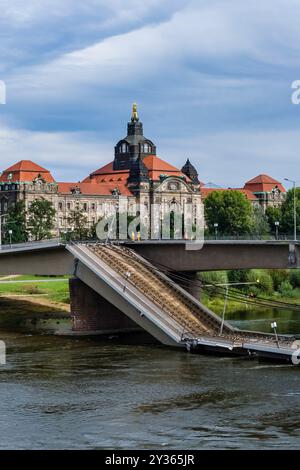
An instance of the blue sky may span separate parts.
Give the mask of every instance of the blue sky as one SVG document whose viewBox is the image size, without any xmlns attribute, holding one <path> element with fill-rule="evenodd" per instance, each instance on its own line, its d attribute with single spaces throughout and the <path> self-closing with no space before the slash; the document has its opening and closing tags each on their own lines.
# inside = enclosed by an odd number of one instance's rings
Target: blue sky
<svg viewBox="0 0 300 470">
<path fill-rule="evenodd" d="M 181 168 L 188 156 L 198 169 L 200 179 L 205 182 L 212 181 L 220 185 L 236 187 L 260 173 L 267 173 L 276 178 L 290 177 L 300 180 L 299 161 L 300 107 L 291 103 L 291 83 L 300 78 L 300 20 L 298 0 L 255 0 L 248 2 L 237 0 L 88 0 L 82 2 L 72 0 L 0 0 L 0 79 L 5 81 L 7 88 L 7 105 L 0 105 L 0 169 L 4 168 L 21 159 L 30 159 L 51 169 L 56 180 L 80 180 L 93 170 L 112 160 L 115 142 L 124 136 L 132 102 L 137 101 L 145 134 L 155 142 L 160 157 Z"/>
</svg>

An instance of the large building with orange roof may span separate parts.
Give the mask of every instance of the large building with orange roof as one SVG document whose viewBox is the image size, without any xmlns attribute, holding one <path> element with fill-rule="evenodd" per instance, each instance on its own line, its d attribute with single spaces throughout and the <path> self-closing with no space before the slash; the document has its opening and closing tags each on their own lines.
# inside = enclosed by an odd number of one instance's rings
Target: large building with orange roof
<svg viewBox="0 0 300 470">
<path fill-rule="evenodd" d="M 116 144 L 113 161 L 92 172 L 80 182 L 57 182 L 49 171 L 33 162 L 28 160 L 21 161 L 3 171 L 0 177 L 0 203 L 1 213 L 5 214 L 12 205 L 21 200 L 25 201 L 26 209 L 36 198 L 44 198 L 51 201 L 56 211 L 57 223 L 56 232 L 62 232 L 70 229 L 69 219 L 72 211 L 83 210 L 91 226 L 114 209 L 119 202 L 119 197 L 124 197 L 128 202 L 129 214 L 135 215 L 136 210 L 147 215 L 151 221 L 151 207 L 155 204 L 164 208 L 177 207 L 183 207 L 188 204 L 196 211 L 202 204 L 200 188 L 200 184 L 196 170 L 188 160 L 181 170 L 163 160 L 156 155 L 156 147 L 153 142 L 145 137 L 143 133 L 143 125 L 140 121 L 134 105 L 131 119 L 127 127 L 127 135 Z"/>
<path fill-rule="evenodd" d="M 56 211 L 57 224 L 56 229 L 57 233 L 71 229 L 69 221 L 72 211 L 83 210 L 91 226 L 109 212 L 114 210 L 121 196 L 127 199 L 130 212 L 134 215 L 136 204 L 140 212 L 142 207 L 151 220 L 151 208 L 154 203 L 165 208 L 177 206 L 183 207 L 188 204 L 193 208 L 193 212 L 203 204 L 203 200 L 213 191 L 240 191 L 255 206 L 261 206 L 264 210 L 269 206 L 280 206 L 285 196 L 285 190 L 281 183 L 266 175 L 260 175 L 250 180 L 241 188 L 221 188 L 203 184 L 199 180 L 197 171 L 188 159 L 181 170 L 156 156 L 156 146 L 152 141 L 144 136 L 143 125 L 140 121 L 134 104 L 131 119 L 127 126 L 127 135 L 116 144 L 114 151 L 114 160 L 100 168 L 92 172 L 80 182 L 57 182 L 50 171 L 29 160 L 23 160 L 11 166 L 2 172 L 0 176 L 0 213 L 4 214 L 18 201 L 23 200 L 27 209 L 34 199 L 43 198 L 51 201 Z"/>
</svg>

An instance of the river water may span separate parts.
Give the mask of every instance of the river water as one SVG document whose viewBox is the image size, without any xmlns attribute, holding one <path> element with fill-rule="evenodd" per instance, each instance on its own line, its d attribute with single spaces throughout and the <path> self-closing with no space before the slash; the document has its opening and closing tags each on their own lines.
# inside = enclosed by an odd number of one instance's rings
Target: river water
<svg viewBox="0 0 300 470">
<path fill-rule="evenodd" d="M 0 366 L 0 409 L 1 449 L 206 449 L 261 449 L 284 448 L 295 449 L 299 447 L 300 413 L 300 370 L 295 366 L 259 363 L 255 360 L 194 355 L 156 345 L 137 345 L 121 344 L 116 340 L 102 340 L 94 338 L 78 339 L 0 331 L 0 338 L 7 343 L 7 364 Z M 234 324 L 243 327 L 269 330 L 269 315 L 263 320 L 245 312 L 235 316 Z M 285 332 L 300 333 L 300 322 L 295 313 L 281 314 L 279 325 Z"/>
</svg>

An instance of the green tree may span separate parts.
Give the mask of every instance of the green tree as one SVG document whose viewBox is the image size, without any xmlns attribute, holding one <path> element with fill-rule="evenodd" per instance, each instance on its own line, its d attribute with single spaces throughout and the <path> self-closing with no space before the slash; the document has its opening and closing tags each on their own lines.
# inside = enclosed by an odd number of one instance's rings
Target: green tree
<svg viewBox="0 0 300 470">
<path fill-rule="evenodd" d="M 248 272 L 248 273 L 246 277 L 247 282 L 249 282 L 253 283 L 253 286 L 249 285 L 248 290 L 249 288 L 249 292 L 260 293 L 260 292 L 264 292 L 271 296 L 272 292 L 273 294 L 274 288 L 273 280 L 269 272 L 265 270 L 259 270 L 253 269 Z"/>
<path fill-rule="evenodd" d="M 270 233 L 270 227 L 268 221 L 268 219 L 264 213 L 263 209 L 259 206 L 253 208 L 253 223 L 254 221 L 253 227 L 253 231 L 254 233 L 262 236 L 267 235 Z"/>
<path fill-rule="evenodd" d="M 280 285 L 287 280 L 289 280 L 289 271 L 284 269 L 269 269 L 268 271 L 272 278 L 274 287 L 274 290 L 278 291 Z"/>
<path fill-rule="evenodd" d="M 250 270 L 231 270 L 229 271 L 228 272 L 228 281 L 231 283 L 243 283 L 247 282 L 247 275 L 249 274 Z M 239 286 L 236 287 L 240 288 Z M 241 288 L 243 287 L 242 285 Z"/>
<path fill-rule="evenodd" d="M 10 207 L 7 214 L 5 218 L 5 223 L 3 227 L 3 232 L 4 234 L 3 239 L 3 243 L 6 244 L 10 243 L 11 238 L 12 243 L 20 243 L 28 241 L 28 235 L 26 227 L 26 214 L 25 205 L 23 201 L 19 201 L 15 205 Z M 10 238 L 9 230 L 13 231 Z"/>
<path fill-rule="evenodd" d="M 253 215 L 253 209 L 251 203 L 247 200 L 246 196 L 238 191 L 213 191 L 205 200 L 205 216 L 207 225 L 210 233 L 214 233 L 214 223 L 218 223 L 218 232 L 225 235 L 241 235 L 249 233 L 252 233 L 254 224 Z"/>
<path fill-rule="evenodd" d="M 72 229 L 68 232 L 67 233 L 67 238 L 77 240 L 85 240 L 89 238 L 89 234 L 88 219 L 83 210 L 81 209 L 77 209 L 72 211 L 71 210 L 68 220 L 68 224 Z"/>
<path fill-rule="evenodd" d="M 30 234 L 33 239 L 37 241 L 49 238 L 51 238 L 51 232 L 54 228 L 55 214 L 56 212 L 51 202 L 43 198 L 37 199 L 32 202 L 28 211 L 28 227 Z"/>
<path fill-rule="evenodd" d="M 282 205 L 281 209 L 282 215 L 282 230 L 287 234 L 292 234 L 294 230 L 294 190 L 292 189 L 287 192 L 286 198 Z M 300 188 L 296 188 L 296 201 L 297 223 L 297 232 L 300 233 Z"/>
<path fill-rule="evenodd" d="M 294 288 L 299 288 L 300 286 L 300 269 L 296 269 L 294 270 L 290 270 L 289 273 L 289 279 Z"/>
<path fill-rule="evenodd" d="M 266 217 L 271 233 L 274 234 L 276 233 L 276 229 L 275 222 L 279 222 L 279 231 L 282 224 L 282 211 L 280 207 L 276 207 L 268 206 L 266 210 Z"/>
</svg>

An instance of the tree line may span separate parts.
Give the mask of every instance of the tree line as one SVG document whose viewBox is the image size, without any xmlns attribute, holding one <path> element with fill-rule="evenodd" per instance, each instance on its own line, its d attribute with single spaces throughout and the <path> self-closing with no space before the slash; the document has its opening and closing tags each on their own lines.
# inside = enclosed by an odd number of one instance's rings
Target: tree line
<svg viewBox="0 0 300 470">
<path fill-rule="evenodd" d="M 57 224 L 56 219 L 56 212 L 51 202 L 43 198 L 32 201 L 27 210 L 24 202 L 20 201 L 10 207 L 2 227 L 2 244 L 19 243 L 30 241 L 38 241 L 51 238 L 55 229 Z M 83 211 L 79 209 L 70 212 L 67 221 L 68 227 L 72 226 L 72 230 L 67 229 L 63 232 L 63 236 L 67 239 L 80 239 L 95 238 L 95 227 L 88 228 L 88 220 Z"/>
<path fill-rule="evenodd" d="M 294 229 L 294 190 L 288 191 L 285 199 L 280 207 L 275 207 L 269 206 L 265 213 L 260 206 L 253 206 L 243 193 L 234 190 L 230 191 L 214 191 L 204 200 L 205 210 L 205 215 L 207 230 L 207 234 L 216 235 L 216 230 L 218 235 L 231 236 L 249 235 L 254 234 L 262 236 L 272 235 L 276 235 L 276 223 L 278 228 L 278 232 L 282 234 L 292 234 Z M 297 231 L 300 232 L 300 188 L 296 188 Z"/>
</svg>

